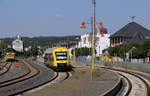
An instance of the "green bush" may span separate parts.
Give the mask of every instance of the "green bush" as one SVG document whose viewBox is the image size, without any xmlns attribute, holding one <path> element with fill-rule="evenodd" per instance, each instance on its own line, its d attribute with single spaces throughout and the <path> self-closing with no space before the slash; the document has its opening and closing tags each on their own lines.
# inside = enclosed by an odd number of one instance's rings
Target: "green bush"
<svg viewBox="0 0 150 96">
<path fill-rule="evenodd" d="M 136 59 L 143 58 L 144 58 L 148 56 L 149 58 L 150 54 L 149 56 L 150 52 L 149 53 L 150 49 L 150 41 L 146 41 L 142 44 L 136 43 L 135 42 L 128 44 L 124 44 L 119 46 L 111 47 L 107 49 L 111 57 L 112 56 L 118 56 L 124 58 L 126 53 L 128 52 L 130 55 L 130 59 L 131 57 L 131 51 L 132 53 L 132 58 L 138 58 Z M 135 48 L 133 48 L 134 45 Z"/>
</svg>

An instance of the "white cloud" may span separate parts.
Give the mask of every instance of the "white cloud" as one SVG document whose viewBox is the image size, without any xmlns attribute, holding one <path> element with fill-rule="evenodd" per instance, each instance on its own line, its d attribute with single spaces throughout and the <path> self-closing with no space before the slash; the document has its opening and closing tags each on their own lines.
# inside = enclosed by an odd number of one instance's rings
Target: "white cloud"
<svg viewBox="0 0 150 96">
<path fill-rule="evenodd" d="M 55 17 L 57 19 L 62 18 L 64 16 L 61 14 L 56 14 Z"/>
</svg>

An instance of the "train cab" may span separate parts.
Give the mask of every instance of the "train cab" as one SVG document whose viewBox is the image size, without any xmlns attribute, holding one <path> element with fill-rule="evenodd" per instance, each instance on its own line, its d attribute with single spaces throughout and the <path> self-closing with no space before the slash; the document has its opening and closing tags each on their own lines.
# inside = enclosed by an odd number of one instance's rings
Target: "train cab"
<svg viewBox="0 0 150 96">
<path fill-rule="evenodd" d="M 52 68 L 55 69 L 61 69 L 70 68 L 69 53 L 68 49 L 66 48 L 50 48 L 46 50 L 45 54 L 44 61 L 47 66 Z"/>
</svg>

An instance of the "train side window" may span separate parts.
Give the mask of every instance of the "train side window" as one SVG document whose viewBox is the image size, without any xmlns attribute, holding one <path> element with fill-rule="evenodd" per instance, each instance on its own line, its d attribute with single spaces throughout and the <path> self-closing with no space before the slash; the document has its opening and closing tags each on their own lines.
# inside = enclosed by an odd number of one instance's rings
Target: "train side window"
<svg viewBox="0 0 150 96">
<path fill-rule="evenodd" d="M 52 60 L 53 62 L 53 57 L 51 53 L 49 56 L 51 62 Z"/>
<path fill-rule="evenodd" d="M 48 53 L 47 55 L 47 61 L 51 60 L 50 59 L 50 55 Z"/>
<path fill-rule="evenodd" d="M 51 55 L 49 55 L 49 58 L 51 62 Z"/>
<path fill-rule="evenodd" d="M 54 61 L 53 54 L 52 56 L 52 61 Z"/>
</svg>

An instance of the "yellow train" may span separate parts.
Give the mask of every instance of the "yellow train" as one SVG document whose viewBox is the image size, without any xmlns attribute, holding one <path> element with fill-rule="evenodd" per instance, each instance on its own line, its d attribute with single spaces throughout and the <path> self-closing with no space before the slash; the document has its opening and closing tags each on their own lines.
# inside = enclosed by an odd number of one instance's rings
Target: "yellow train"
<svg viewBox="0 0 150 96">
<path fill-rule="evenodd" d="M 13 52 L 6 52 L 6 61 L 10 61 L 15 60 L 15 53 Z"/>
<path fill-rule="evenodd" d="M 47 66 L 54 69 L 71 69 L 69 58 L 69 52 L 67 48 L 48 48 L 45 52 L 44 61 L 46 65 Z"/>
<path fill-rule="evenodd" d="M 5 60 L 7 61 L 11 61 L 15 60 L 15 55 L 16 55 L 14 50 L 12 48 L 8 48 L 7 50 L 6 48 L 5 55 Z"/>
</svg>

